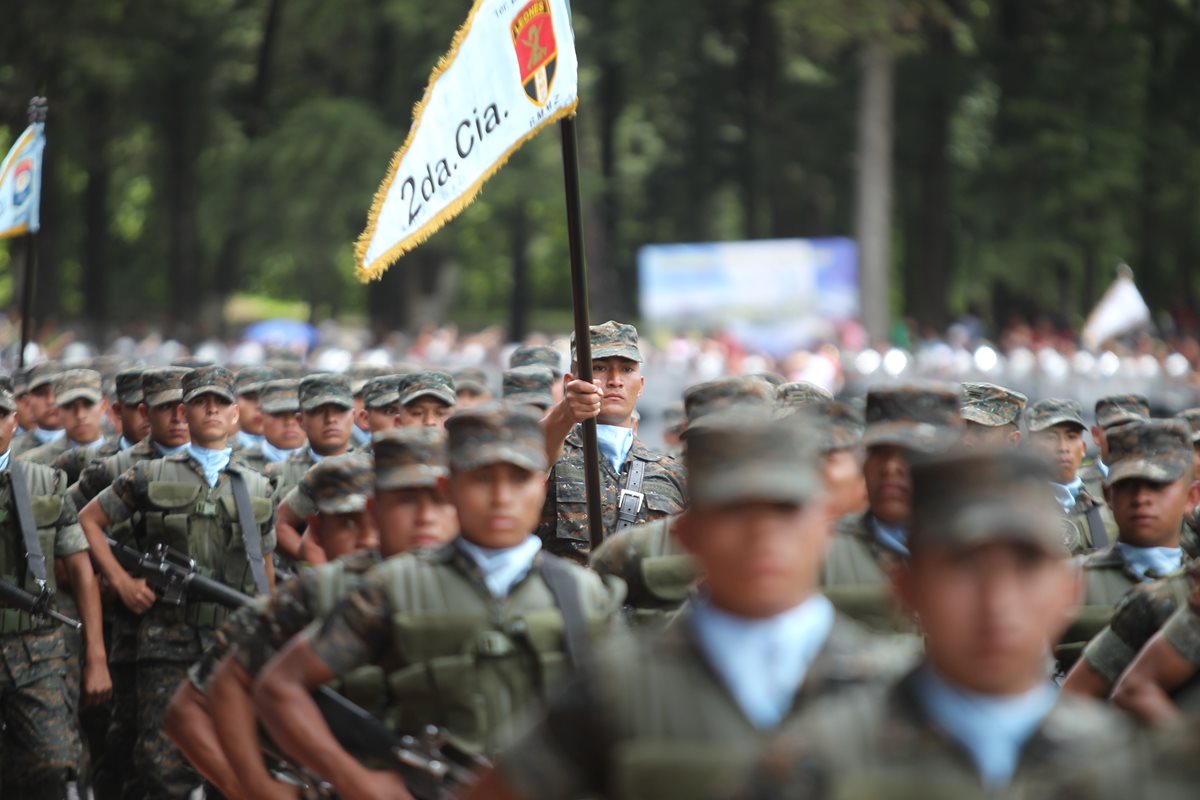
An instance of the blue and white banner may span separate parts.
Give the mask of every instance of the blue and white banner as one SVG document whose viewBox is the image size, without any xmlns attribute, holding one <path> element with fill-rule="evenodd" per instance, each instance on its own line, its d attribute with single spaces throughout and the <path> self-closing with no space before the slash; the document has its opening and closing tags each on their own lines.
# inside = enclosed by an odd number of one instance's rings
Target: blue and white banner
<svg viewBox="0 0 1200 800">
<path fill-rule="evenodd" d="M 0 166 L 0 239 L 36 232 L 40 229 L 39 211 L 43 155 L 45 144 L 44 123 L 36 123 L 29 126 L 19 137 Z"/>
</svg>

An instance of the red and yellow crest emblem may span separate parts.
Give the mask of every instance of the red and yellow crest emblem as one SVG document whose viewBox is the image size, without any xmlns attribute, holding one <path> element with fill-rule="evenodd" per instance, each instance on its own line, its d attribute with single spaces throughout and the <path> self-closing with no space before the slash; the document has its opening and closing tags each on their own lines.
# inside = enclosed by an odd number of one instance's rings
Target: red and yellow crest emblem
<svg viewBox="0 0 1200 800">
<path fill-rule="evenodd" d="M 557 45 L 554 33 L 549 0 L 530 0 L 515 16 L 511 25 L 512 38 L 517 57 L 521 82 L 525 92 L 531 101 L 540 107 L 546 103 L 554 78 L 557 61 Z"/>
</svg>

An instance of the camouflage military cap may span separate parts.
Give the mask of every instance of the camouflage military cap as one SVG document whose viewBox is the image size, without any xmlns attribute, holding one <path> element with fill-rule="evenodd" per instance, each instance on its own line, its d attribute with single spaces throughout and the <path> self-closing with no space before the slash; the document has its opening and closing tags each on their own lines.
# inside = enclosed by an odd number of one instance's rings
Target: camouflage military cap
<svg viewBox="0 0 1200 800">
<path fill-rule="evenodd" d="M 778 390 L 782 386 L 787 382 L 785 377 L 777 373 L 769 371 L 760 371 L 762 372 L 751 373 L 749 377 L 757 378 L 766 382 Z"/>
<path fill-rule="evenodd" d="M 1055 556 L 1065 557 L 1069 555 L 1062 532 L 1062 513 L 1051 484 L 1052 476 L 1045 460 L 1029 452 L 1007 449 L 964 451 L 919 457 L 912 464 L 912 516 L 908 542 L 915 553 L 926 547 L 970 548 L 997 541 L 1007 541 L 1036 547 Z"/>
<path fill-rule="evenodd" d="M 502 397 L 507 403 L 529 405 L 545 410 L 553 404 L 552 388 L 556 378 L 548 367 L 534 365 L 507 369 L 503 374 L 503 382 Z"/>
<path fill-rule="evenodd" d="M 87 400 L 93 403 L 100 403 L 103 398 L 103 381 L 100 373 L 90 369 L 71 369 L 59 374 L 55 381 L 55 403 L 60 406 L 66 406 L 79 399 Z"/>
<path fill-rule="evenodd" d="M 922 452 L 934 451 L 946 446 L 958 437 L 963 424 L 960 414 L 960 393 L 957 386 L 938 383 L 919 383 L 873 388 L 867 394 L 865 406 L 865 425 L 863 444 L 868 447 L 879 445 L 892 445 Z"/>
<path fill-rule="evenodd" d="M 324 514 L 342 514 L 360 512 L 366 509 L 368 500 L 374 493 L 374 478 L 370 459 L 360 453 L 354 453 L 326 458 L 310 468 L 307 477 L 318 512 Z"/>
<path fill-rule="evenodd" d="M 536 472 L 544 472 L 547 468 L 546 446 L 539 415 L 530 408 L 510 406 L 498 403 L 486 403 L 481 405 L 461 410 L 450 417 L 446 423 L 450 464 L 453 470 L 470 470 L 498 463 L 507 463 Z"/>
<path fill-rule="evenodd" d="M 18 370 L 11 375 L 10 380 L 13 386 L 13 392 L 15 397 L 20 397 L 27 393 L 28 379 L 28 367 Z"/>
<path fill-rule="evenodd" d="M 776 391 L 770 384 L 759 378 L 748 376 L 722 378 L 694 385 L 685 390 L 683 396 L 685 415 L 689 424 L 709 414 L 732 405 L 749 405 L 774 406 Z"/>
<path fill-rule="evenodd" d="M 171 365 L 190 369 L 197 369 L 203 367 L 210 367 L 216 365 L 211 360 L 195 356 L 185 356 L 174 359 Z"/>
<path fill-rule="evenodd" d="M 303 378 L 299 384 L 299 397 L 301 410 L 308 412 L 326 405 L 339 406 L 346 409 L 354 409 L 354 401 L 349 382 L 345 376 L 326 373 L 318 373 Z"/>
<path fill-rule="evenodd" d="M 53 384 L 62 370 L 58 362 L 44 361 L 26 368 L 25 392 L 34 392 L 44 386 Z"/>
<path fill-rule="evenodd" d="M 643 361 L 639 346 L 638 332 L 633 325 L 611 321 L 598 325 L 590 326 L 590 334 L 591 354 L 593 359 L 620 357 L 641 363 Z M 575 338 L 572 334 L 571 343 L 571 355 L 572 363 L 578 363 Z"/>
<path fill-rule="evenodd" d="M 669 432 L 676 432 L 682 428 L 685 420 L 685 410 L 682 402 L 676 402 L 666 407 L 663 412 L 663 420 L 664 428 Z"/>
<path fill-rule="evenodd" d="M 269 381 L 263 384 L 259 392 L 260 402 L 260 410 L 267 414 L 296 413 L 300 411 L 299 388 L 300 382 L 294 379 L 278 379 Z"/>
<path fill-rule="evenodd" d="M 1122 394 L 1102 397 L 1096 403 L 1094 409 L 1096 424 L 1106 430 L 1115 425 L 1133 421 L 1144 421 L 1150 418 L 1150 412 L 1149 403 L 1146 397 L 1136 394 Z"/>
<path fill-rule="evenodd" d="M 188 403 L 195 399 L 204 395 L 209 394 L 219 397 L 232 403 L 236 400 L 233 389 L 234 385 L 234 377 L 232 371 L 220 366 L 205 366 L 192 369 L 184 375 L 182 380 L 183 402 Z"/>
<path fill-rule="evenodd" d="M 399 403 L 399 389 L 402 378 L 400 375 L 385 375 L 372 378 L 366 384 L 362 393 L 365 409 L 376 409 Z"/>
<path fill-rule="evenodd" d="M 556 348 L 546 345 L 522 345 L 515 349 L 510 357 L 509 364 L 509 369 L 528 366 L 543 366 L 549 368 L 556 378 L 563 376 L 562 359 L 560 354 Z"/>
<path fill-rule="evenodd" d="M 355 362 L 350 365 L 345 374 L 349 382 L 353 396 L 357 398 L 364 394 L 367 383 L 372 379 L 392 373 L 390 367 L 375 364 L 368 362 Z"/>
<path fill-rule="evenodd" d="M 151 408 L 169 403 L 177 404 L 183 401 L 183 379 L 191 370 L 179 367 L 147 368 L 142 374 L 141 382 L 142 390 L 142 402 Z"/>
<path fill-rule="evenodd" d="M 276 380 L 282 377 L 271 367 L 264 365 L 254 365 L 241 368 L 237 371 L 235 385 L 235 394 L 240 397 L 244 395 L 257 394 L 261 392 L 263 385 L 269 381 Z"/>
<path fill-rule="evenodd" d="M 729 406 L 703 418 L 699 425 L 690 423 L 683 435 L 686 441 L 684 460 L 691 503 L 701 506 L 717 506 L 756 501 L 806 503 L 819 492 L 821 485 L 811 431 L 798 417 L 778 418 L 767 406 Z"/>
<path fill-rule="evenodd" d="M 136 367 L 123 370 L 115 375 L 115 400 L 125 406 L 135 406 L 143 402 L 143 393 L 142 380 L 144 368 Z"/>
<path fill-rule="evenodd" d="M 805 408 L 817 404 L 833 400 L 833 396 L 828 390 L 807 381 L 795 381 L 781 384 L 777 388 L 777 400 L 780 406 L 795 409 Z"/>
<path fill-rule="evenodd" d="M 981 382 L 964 382 L 963 387 L 964 400 L 960 410 L 963 420 L 990 427 L 996 427 L 1011 424 L 1017 424 L 1027 403 L 1027 397 L 1020 393 L 994 384 Z"/>
<path fill-rule="evenodd" d="M 481 370 L 473 367 L 468 367 L 453 371 L 452 376 L 456 392 L 468 391 L 477 394 L 486 394 L 490 392 L 487 375 Z"/>
<path fill-rule="evenodd" d="M 265 362 L 265 366 L 273 370 L 279 379 L 292 379 L 299 380 L 305 376 L 306 370 L 303 364 L 298 361 L 285 359 L 272 359 Z"/>
<path fill-rule="evenodd" d="M 1060 424 L 1069 424 L 1083 429 L 1087 428 L 1082 416 L 1082 409 L 1079 403 L 1073 400 L 1057 398 L 1046 398 L 1038 401 L 1029 406 L 1025 412 L 1026 426 L 1030 432 L 1039 432 Z"/>
<path fill-rule="evenodd" d="M 11 413 L 16 411 L 17 407 L 13 380 L 10 376 L 4 375 L 0 377 L 0 408 L 6 412 Z"/>
<path fill-rule="evenodd" d="M 813 427 L 818 431 L 817 440 L 818 449 L 824 453 L 855 448 L 861 441 L 864 429 L 863 415 L 850 405 L 833 399 L 811 405 L 807 411 L 817 419 Z"/>
<path fill-rule="evenodd" d="M 399 387 L 401 404 L 406 405 L 422 397 L 431 396 L 451 406 L 455 406 L 457 401 L 456 388 L 452 376 L 446 372 L 436 371 L 422 371 L 403 376 Z"/>
<path fill-rule="evenodd" d="M 1193 464 L 1192 431 L 1185 421 L 1173 419 L 1161 419 L 1127 423 L 1107 432 L 1109 470 L 1107 481 L 1109 485 L 1128 479 L 1141 479 L 1158 483 L 1169 483 L 1184 476 Z"/>
<path fill-rule="evenodd" d="M 1192 440 L 1193 444 L 1200 444 L 1200 408 L 1192 408 L 1179 412 L 1176 417 L 1187 422 L 1191 431 Z"/>
<path fill-rule="evenodd" d="M 449 462 L 446 431 L 433 427 L 409 426 L 378 432 L 372 437 L 372 448 L 374 455 L 375 491 L 383 491 L 435 487 L 439 478 L 448 474 Z"/>
</svg>

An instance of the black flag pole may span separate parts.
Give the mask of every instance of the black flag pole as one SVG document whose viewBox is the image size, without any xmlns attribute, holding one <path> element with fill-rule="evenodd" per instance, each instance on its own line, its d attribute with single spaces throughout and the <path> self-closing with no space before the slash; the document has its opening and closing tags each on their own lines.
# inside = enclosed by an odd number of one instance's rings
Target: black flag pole
<svg viewBox="0 0 1200 800">
<path fill-rule="evenodd" d="M 37 232 L 29 232 L 24 236 L 25 244 L 24 274 L 22 285 L 20 347 L 17 357 L 18 368 L 25 367 L 25 353 L 33 334 L 33 309 L 38 261 Z M 45 123 L 48 111 L 48 102 L 45 97 L 35 96 L 30 101 L 28 108 L 28 124 Z M 39 180 L 44 179 L 45 171 L 43 154 L 43 164 Z"/>
<path fill-rule="evenodd" d="M 593 381 L 588 298 L 583 233 L 578 150 L 575 116 L 570 116 L 560 122 L 568 236 L 577 366 L 576 378 L 589 382 Z M 593 551 L 601 544 L 603 537 L 603 525 L 600 488 L 600 469 L 596 422 L 594 418 L 583 422 L 582 431 L 590 545 Z"/>
</svg>

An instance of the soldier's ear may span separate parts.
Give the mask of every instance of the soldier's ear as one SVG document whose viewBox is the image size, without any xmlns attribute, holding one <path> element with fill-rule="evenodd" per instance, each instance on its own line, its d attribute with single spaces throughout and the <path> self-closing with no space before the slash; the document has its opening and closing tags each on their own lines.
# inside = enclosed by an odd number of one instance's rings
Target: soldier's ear
<svg viewBox="0 0 1200 800">
<path fill-rule="evenodd" d="M 1198 481 L 1193 477 L 1188 490 L 1187 503 L 1187 509 L 1194 509 L 1200 502 L 1200 481 Z"/>
</svg>

